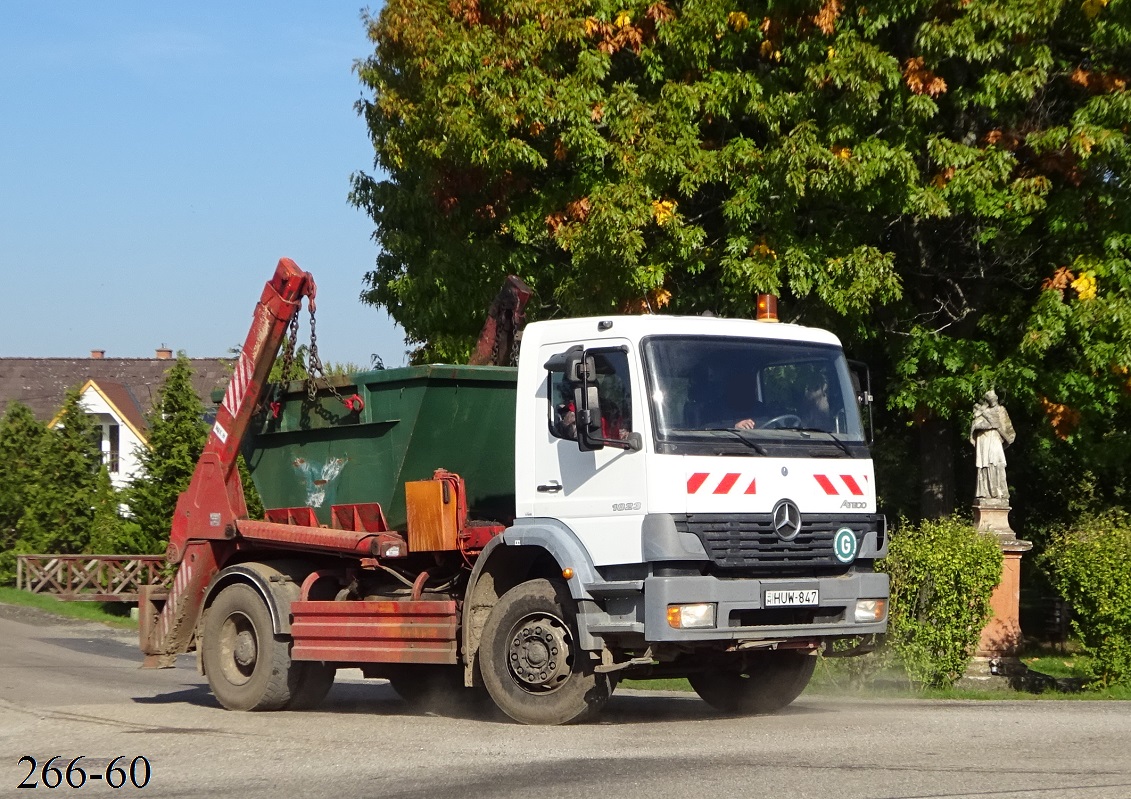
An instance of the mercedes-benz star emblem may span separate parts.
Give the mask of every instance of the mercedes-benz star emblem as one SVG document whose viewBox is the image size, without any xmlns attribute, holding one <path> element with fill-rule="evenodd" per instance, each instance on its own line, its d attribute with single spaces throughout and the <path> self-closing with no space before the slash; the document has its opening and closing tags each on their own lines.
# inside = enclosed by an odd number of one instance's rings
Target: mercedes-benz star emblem
<svg viewBox="0 0 1131 799">
<path fill-rule="evenodd" d="M 793 539 L 801 529 L 801 515 L 798 506 L 790 500 L 784 499 L 775 504 L 772 514 L 773 527 L 780 539 L 788 541 Z"/>
</svg>

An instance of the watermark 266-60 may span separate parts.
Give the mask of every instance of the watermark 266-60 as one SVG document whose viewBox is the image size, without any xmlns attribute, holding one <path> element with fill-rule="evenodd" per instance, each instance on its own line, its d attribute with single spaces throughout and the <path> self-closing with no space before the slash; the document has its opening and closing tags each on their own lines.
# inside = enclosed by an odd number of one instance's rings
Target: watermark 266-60
<svg viewBox="0 0 1131 799">
<path fill-rule="evenodd" d="M 29 770 L 18 788 L 31 789 L 42 787 L 50 789 L 61 788 L 81 788 L 89 784 L 101 782 L 115 789 L 126 787 L 143 788 L 148 785 L 152 776 L 152 767 L 147 757 L 139 755 L 130 759 L 126 756 L 116 756 L 100 769 L 84 768 L 81 762 L 86 756 L 76 756 L 68 762 L 64 756 L 57 755 L 40 764 L 34 756 L 26 755 L 19 759 L 18 764 Z"/>
</svg>

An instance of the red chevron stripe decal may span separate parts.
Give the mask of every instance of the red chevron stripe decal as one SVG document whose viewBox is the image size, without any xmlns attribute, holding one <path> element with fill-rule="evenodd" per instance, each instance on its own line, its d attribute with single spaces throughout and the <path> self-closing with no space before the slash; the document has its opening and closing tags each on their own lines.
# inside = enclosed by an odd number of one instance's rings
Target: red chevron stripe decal
<svg viewBox="0 0 1131 799">
<path fill-rule="evenodd" d="M 856 496 L 862 496 L 864 492 L 853 477 L 849 475 L 842 475 L 840 476 L 852 494 Z"/>
<path fill-rule="evenodd" d="M 838 491 L 826 475 L 815 475 L 816 480 L 827 495 L 833 496 L 838 495 Z"/>
<path fill-rule="evenodd" d="M 713 492 L 715 494 L 727 494 L 737 481 L 740 475 L 736 473 L 727 473 L 722 479 Z"/>
</svg>

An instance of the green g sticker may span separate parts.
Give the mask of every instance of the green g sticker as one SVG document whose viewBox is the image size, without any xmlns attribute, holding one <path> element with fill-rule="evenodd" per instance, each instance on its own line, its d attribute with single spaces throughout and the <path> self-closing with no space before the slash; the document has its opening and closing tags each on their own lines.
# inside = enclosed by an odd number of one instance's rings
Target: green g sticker
<svg viewBox="0 0 1131 799">
<path fill-rule="evenodd" d="M 842 528 L 837 531 L 834 540 L 834 552 L 838 561 L 845 564 L 851 563 L 855 559 L 857 552 L 857 541 L 855 533 L 851 530 L 847 528 Z"/>
</svg>

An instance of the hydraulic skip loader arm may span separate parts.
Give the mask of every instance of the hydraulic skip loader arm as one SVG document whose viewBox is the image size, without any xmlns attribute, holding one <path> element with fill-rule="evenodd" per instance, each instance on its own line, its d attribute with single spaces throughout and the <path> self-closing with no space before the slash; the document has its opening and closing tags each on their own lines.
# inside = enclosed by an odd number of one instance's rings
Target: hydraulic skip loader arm
<svg viewBox="0 0 1131 799">
<path fill-rule="evenodd" d="M 139 600 L 140 646 L 146 656 L 143 668 L 171 667 L 177 654 L 189 650 L 208 583 L 233 551 L 232 529 L 248 516 L 237 465 L 238 449 L 264 393 L 269 374 L 292 319 L 299 313 L 303 297 L 307 298 L 310 311 L 314 311 L 316 288 L 312 275 L 299 269 L 294 262 L 286 258 L 279 260 L 274 276 L 267 282 L 256 308 L 250 329 L 205 446 L 187 489 L 179 495 L 166 554 L 168 565 L 178 567 L 173 584 L 167 595 L 157 586 L 144 586 Z"/>
</svg>

